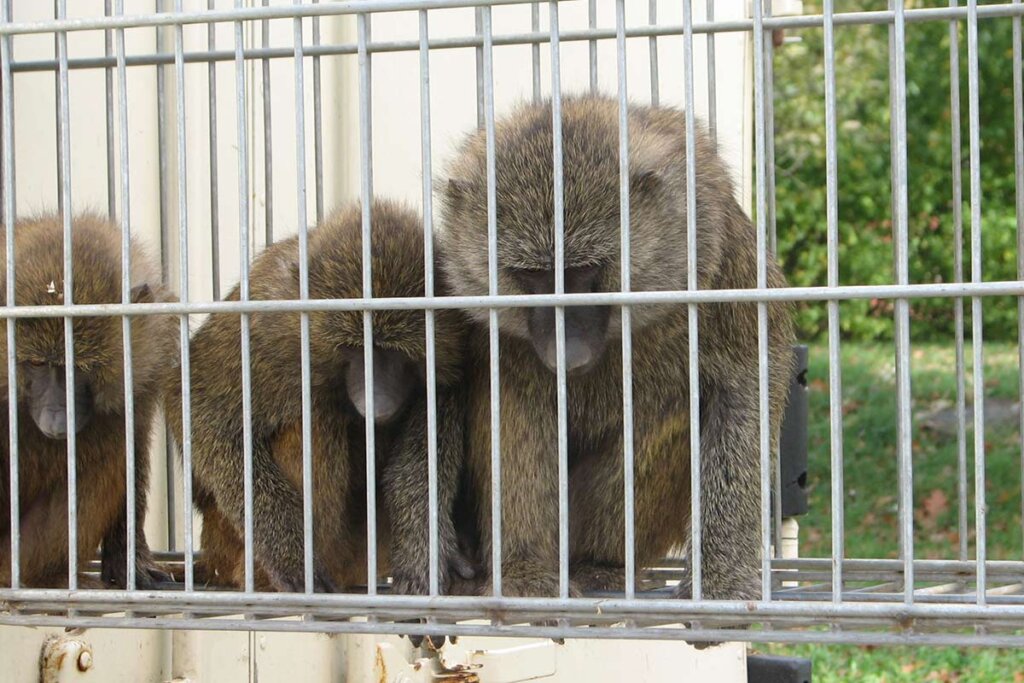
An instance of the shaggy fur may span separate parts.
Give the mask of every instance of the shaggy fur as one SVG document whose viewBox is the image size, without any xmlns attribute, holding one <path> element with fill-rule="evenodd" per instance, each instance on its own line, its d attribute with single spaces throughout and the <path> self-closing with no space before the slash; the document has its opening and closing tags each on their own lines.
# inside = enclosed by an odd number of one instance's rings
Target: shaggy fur
<svg viewBox="0 0 1024 683">
<path fill-rule="evenodd" d="M 757 304 L 728 303 L 699 306 L 703 591 L 705 598 L 754 598 L 760 595 L 760 525 Z M 503 564 L 503 592 L 507 595 L 558 595 L 558 508 L 556 378 L 532 348 L 526 308 L 501 311 L 500 373 Z M 688 540 L 690 520 L 689 389 L 687 307 L 669 304 L 632 306 L 636 556 L 639 565 L 648 565 Z M 568 378 L 570 557 L 573 591 L 604 587 L 622 588 L 624 555 L 623 413 L 620 310 L 615 308 L 608 323 L 607 346 L 595 368 Z M 686 290 L 686 137 L 683 113 L 671 108 L 629 107 L 630 262 L 632 291 Z M 589 96 L 563 99 L 565 266 L 599 268 L 593 291 L 620 290 L 619 105 L 611 98 Z M 555 262 L 551 103 L 525 104 L 495 124 L 499 293 L 525 294 L 518 272 L 552 271 Z M 696 137 L 697 276 L 699 289 L 754 288 L 757 282 L 756 235 L 750 221 L 736 202 L 729 173 L 702 127 Z M 478 130 L 465 139 L 442 184 L 444 265 L 455 295 L 487 294 L 487 215 L 485 134 Z M 483 559 L 490 558 L 490 421 L 487 329 L 478 325 L 468 342 L 474 365 L 469 378 L 468 461 L 484 543 Z M 768 304 L 770 423 L 774 445 L 785 405 L 793 335 L 787 305 Z M 767 271 L 769 287 L 785 287 L 785 280 L 769 254 Z M 689 596 L 689 582 L 683 581 L 676 594 Z M 473 312 L 480 322 L 486 319 L 485 309 Z"/>
<path fill-rule="evenodd" d="M 75 317 L 73 327 L 76 376 L 86 379 L 93 401 L 93 418 L 77 435 L 77 565 L 82 568 L 102 543 L 102 576 L 104 583 L 124 586 L 127 574 L 125 421 L 122 322 L 118 317 Z M 54 587 L 67 584 L 67 443 L 44 436 L 28 413 L 23 373 L 19 373 L 18 432 L 19 436 L 20 566 L 24 585 Z M 143 532 L 147 498 L 151 428 L 158 405 L 160 372 L 178 353 L 177 321 L 171 316 L 149 315 L 132 318 L 132 344 L 136 496 L 136 580 L 143 589 L 168 576 L 154 563 Z M 75 304 L 121 303 L 121 230 L 104 218 L 87 213 L 72 218 L 72 297 Z M 15 225 L 15 300 L 17 305 L 55 305 L 63 302 L 63 230 L 60 216 L 48 215 L 20 221 Z M 64 366 L 64 321 L 60 318 L 19 319 L 16 324 L 17 362 Z M 6 360 L 0 363 L 0 419 L 5 436 L 0 441 L 0 585 L 10 581 L 8 427 L 8 371 Z M 133 242 L 131 246 L 131 279 L 136 302 L 159 302 L 172 300 L 161 284 L 158 266 Z M 0 233 L 0 297 L 6 297 L 5 242 Z M 0 335 L 0 357 L 7 358 L 6 335 Z"/>
</svg>

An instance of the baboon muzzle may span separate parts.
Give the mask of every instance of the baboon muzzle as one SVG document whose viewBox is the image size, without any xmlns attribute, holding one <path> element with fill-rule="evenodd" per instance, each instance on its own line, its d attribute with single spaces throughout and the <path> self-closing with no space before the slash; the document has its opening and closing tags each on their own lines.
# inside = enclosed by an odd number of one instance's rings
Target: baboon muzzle
<svg viewBox="0 0 1024 683">
<path fill-rule="evenodd" d="M 405 354 L 394 350 L 373 349 L 373 420 L 379 424 L 386 423 L 399 414 L 406 403 L 416 380 L 415 367 Z M 365 383 L 365 366 L 362 358 L 353 358 L 348 365 L 346 373 L 346 388 L 348 396 L 358 413 L 365 418 L 367 413 Z"/>
<path fill-rule="evenodd" d="M 567 372 L 583 373 L 593 367 L 602 357 L 607 343 L 607 331 L 610 312 L 606 306 L 565 307 L 565 367 Z M 553 372 L 557 371 L 557 342 L 554 308 L 539 308 L 530 310 L 529 327 L 531 340 L 537 354 L 548 368 Z"/>
</svg>

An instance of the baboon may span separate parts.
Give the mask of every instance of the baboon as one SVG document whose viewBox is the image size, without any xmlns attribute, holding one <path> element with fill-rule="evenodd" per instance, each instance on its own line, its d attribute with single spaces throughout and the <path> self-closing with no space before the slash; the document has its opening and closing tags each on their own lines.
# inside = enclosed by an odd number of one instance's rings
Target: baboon
<svg viewBox="0 0 1024 683">
<path fill-rule="evenodd" d="M 745 599 L 760 597 L 760 521 L 757 308 L 754 303 L 718 303 L 699 306 L 703 595 L 708 598 Z M 558 509 L 555 312 L 549 307 L 504 309 L 500 316 L 500 381 L 503 589 L 505 595 L 558 595 Z M 571 592 L 623 586 L 624 536 L 622 337 L 620 307 L 568 306 L 564 310 L 567 383 Z M 636 561 L 642 567 L 688 541 L 690 526 L 690 435 L 687 307 L 680 304 L 631 306 Z M 618 101 L 600 95 L 564 98 L 562 120 L 564 179 L 564 280 L 566 293 L 620 291 L 620 187 Z M 495 125 L 498 280 L 500 294 L 553 293 L 555 247 L 551 103 L 522 105 Z M 667 107 L 628 107 L 631 291 L 687 289 L 686 142 L 684 113 Z M 755 288 L 757 281 L 756 234 L 736 200 L 729 174 L 703 127 L 696 135 L 697 278 L 700 289 Z M 486 151 L 484 131 L 476 131 L 463 142 L 442 184 L 444 269 L 455 295 L 484 295 L 488 292 Z M 467 462 L 479 513 L 484 558 L 490 558 L 490 434 L 488 332 L 479 324 L 471 333 Z M 770 428 L 777 436 L 790 373 L 792 329 L 786 304 L 768 304 Z M 785 287 L 784 277 L 768 255 L 768 286 Z M 691 595 L 688 577 L 675 591 L 680 598 Z M 486 310 L 472 312 L 483 323 Z"/>
<path fill-rule="evenodd" d="M 365 397 L 363 315 L 359 310 L 310 312 L 310 330 L 315 586 L 318 591 L 334 591 L 366 579 Z M 391 565 L 394 592 L 421 594 L 428 591 L 428 532 L 425 315 L 420 310 L 391 310 L 372 313 L 375 458 L 382 501 L 378 509 L 381 570 Z M 258 586 L 283 591 L 302 591 L 304 584 L 303 543 L 300 318 L 298 313 L 260 312 L 250 315 L 254 552 Z M 197 330 L 191 342 L 192 446 L 196 503 L 204 517 L 202 542 L 208 563 L 204 569 L 226 584 L 244 582 L 243 406 L 239 314 L 214 314 Z M 460 311 L 438 311 L 435 317 L 438 441 L 440 579 L 445 587 L 451 567 L 465 576 L 473 571 L 459 554 L 451 512 L 461 470 L 464 400 L 459 398 L 464 326 Z M 388 200 L 377 200 L 372 206 L 372 290 L 375 297 L 408 297 L 424 295 L 424 233 L 416 213 Z M 308 233 L 308 278 L 310 299 L 349 299 L 362 297 L 361 209 L 354 205 L 336 213 Z M 299 298 L 298 237 L 269 246 L 252 264 L 250 297 L 255 301 Z M 182 433 L 180 369 L 166 385 L 169 425 L 177 439 Z M 226 299 L 240 300 L 237 286 Z"/>
<path fill-rule="evenodd" d="M 15 326 L 17 366 L 20 558 L 21 581 L 26 586 L 57 587 L 66 586 L 68 542 L 67 435 L 64 320 L 60 318 L 23 318 Z M 104 585 L 125 586 L 128 572 L 126 491 L 125 398 L 122 323 L 119 317 L 74 317 L 73 326 L 75 373 L 75 434 L 77 465 L 77 563 L 81 570 L 101 545 L 101 578 Z M 160 373 L 177 353 L 177 322 L 169 315 L 147 315 L 131 318 L 134 422 L 136 541 L 136 585 L 143 589 L 170 578 L 153 559 L 143 531 L 146 511 L 151 429 L 158 405 Z M 72 297 L 75 304 L 121 303 L 122 299 L 121 230 L 104 218 L 90 213 L 72 217 Z M 15 223 L 15 300 L 17 305 L 56 305 L 64 302 L 63 228 L 60 215 L 45 215 Z M 0 584 L 9 583 L 11 567 L 7 339 L 4 333 L 0 339 L 3 438 L 0 444 Z M 131 301 L 136 304 L 169 301 L 157 267 L 134 240 L 131 246 Z M 6 297 L 6 243 L 0 244 L 0 296 Z M 83 575 L 83 586 L 93 582 Z"/>
</svg>

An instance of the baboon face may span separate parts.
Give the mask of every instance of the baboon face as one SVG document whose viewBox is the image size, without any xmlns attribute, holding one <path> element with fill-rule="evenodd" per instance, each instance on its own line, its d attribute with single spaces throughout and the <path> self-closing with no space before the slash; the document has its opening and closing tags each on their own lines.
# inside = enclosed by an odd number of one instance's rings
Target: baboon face
<svg viewBox="0 0 1024 683">
<path fill-rule="evenodd" d="M 29 414 L 40 431 L 47 437 L 53 439 L 66 439 L 68 431 L 66 378 L 65 366 L 36 361 L 25 361 L 19 368 L 26 391 Z M 75 433 L 79 433 L 90 421 L 94 412 L 94 403 L 88 377 L 77 371 L 74 378 Z"/>
<path fill-rule="evenodd" d="M 401 351 L 375 348 L 373 355 L 373 421 L 379 425 L 386 425 L 403 413 L 411 401 L 415 389 L 422 385 L 422 375 L 419 364 Z M 367 408 L 364 353 L 362 348 L 347 348 L 344 352 L 347 363 L 344 375 L 346 393 L 353 407 L 363 418 L 367 418 Z"/>
<path fill-rule="evenodd" d="M 570 293 L 621 291 L 622 225 L 621 219 L 618 108 L 614 101 L 567 97 L 563 102 L 562 139 L 562 207 L 564 291 Z M 495 137 L 497 273 L 499 295 L 554 293 L 556 237 L 552 121 L 550 104 L 523 106 L 496 124 Z M 631 129 L 629 186 L 630 204 L 630 288 L 633 292 L 685 288 L 685 221 L 679 209 L 681 198 L 667 190 L 661 169 L 650 161 L 647 138 Z M 468 138 L 449 169 L 449 180 L 441 185 L 444 228 L 439 237 L 448 257 L 443 265 L 456 295 L 488 294 L 488 207 L 486 173 L 486 136 L 478 131 Z M 567 371 L 581 373 L 594 367 L 621 332 L 617 306 L 565 306 L 565 362 Z M 501 311 L 501 330 L 529 341 L 547 368 L 556 369 L 555 311 L 550 308 L 518 308 Z M 634 309 L 633 325 L 640 327 L 659 314 L 652 305 Z M 486 323 L 487 310 L 477 308 L 469 313 Z"/>
<path fill-rule="evenodd" d="M 607 341 L 610 312 L 607 306 L 572 306 L 565 308 L 565 367 L 568 372 L 584 372 L 592 367 L 602 357 Z M 535 307 L 526 310 L 529 339 L 538 355 L 545 365 L 553 371 L 557 370 L 557 345 L 555 311 L 552 307 Z M 564 291 L 571 293 L 597 292 L 602 270 L 598 265 L 564 269 Z M 511 272 L 526 292 L 534 294 L 554 293 L 554 270 L 519 270 Z"/>
</svg>

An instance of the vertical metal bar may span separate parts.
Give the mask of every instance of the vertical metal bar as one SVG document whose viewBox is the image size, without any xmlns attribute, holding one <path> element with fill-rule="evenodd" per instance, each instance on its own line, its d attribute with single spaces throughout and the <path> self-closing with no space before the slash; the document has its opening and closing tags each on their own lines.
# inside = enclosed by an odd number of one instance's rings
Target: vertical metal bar
<svg viewBox="0 0 1024 683">
<path fill-rule="evenodd" d="M 116 184 L 115 177 L 114 126 L 113 71 L 112 67 L 107 67 L 104 74 L 105 80 L 106 128 L 105 126 L 106 140 L 107 199 L 107 210 L 108 218 L 113 221 L 116 214 Z M 104 53 L 107 58 L 113 55 L 112 33 L 109 29 L 104 31 Z M 111 0 L 104 0 L 104 16 L 111 16 Z"/>
<path fill-rule="evenodd" d="M 985 389 L 984 383 L 983 310 L 982 297 L 974 296 L 971 301 L 974 406 L 975 523 L 977 572 L 976 587 L 977 603 L 983 606 L 986 602 L 986 524 L 984 403 Z M 982 283 L 982 223 L 981 212 L 982 192 L 980 170 L 980 134 L 977 14 L 977 0 L 968 0 L 967 34 L 968 40 L 968 106 L 971 227 L 971 282 Z"/>
<path fill-rule="evenodd" d="M 828 314 L 830 448 L 831 477 L 832 601 L 837 604 L 842 601 L 843 578 L 842 565 L 845 547 L 842 388 L 842 376 L 839 329 L 839 303 L 835 299 L 827 302 Z M 824 26 L 826 163 L 827 201 L 827 277 L 829 287 L 839 286 L 838 239 L 838 218 L 836 88 L 834 30 L 834 0 L 824 0 Z M 781 490 L 777 490 L 776 497 L 781 497 Z"/>
<path fill-rule="evenodd" d="M 213 297 L 216 301 L 220 299 L 219 213 L 219 171 L 217 141 L 217 90 L 216 63 L 212 61 L 208 65 L 208 84 L 209 138 L 210 206 L 212 287 Z M 216 49 L 216 24 L 210 22 L 207 26 L 207 46 L 210 53 Z M 207 0 L 207 10 L 215 9 L 215 0 Z"/>
<path fill-rule="evenodd" d="M 632 352 L 631 307 L 623 305 L 620 309 L 622 332 L 623 445 L 625 534 L 624 538 L 625 564 L 625 597 L 632 600 L 635 596 L 635 511 Z M 631 287 L 630 199 L 629 190 L 629 123 L 625 28 L 625 0 L 616 0 L 616 36 L 619 115 L 620 273 L 620 288 L 622 292 L 629 292 Z"/>
<path fill-rule="evenodd" d="M 14 231 L 15 222 L 14 187 L 13 87 L 11 66 L 12 50 L 12 36 L 0 37 L 0 86 L 2 90 L 2 123 L 3 143 L 1 147 L 3 159 L 3 200 L 6 258 L 6 306 L 12 307 L 16 304 L 15 293 L 15 254 Z M 15 318 L 8 318 L 6 322 L 8 384 L 7 388 L 8 414 L 9 479 L 11 576 L 11 588 L 20 588 L 20 506 L 18 406 L 16 333 Z M 2 13 L 5 21 L 10 21 L 12 16 L 12 0 L 2 0 Z"/>
<path fill-rule="evenodd" d="M 431 138 L 429 41 L 428 10 L 419 10 L 420 105 L 421 117 L 421 152 L 422 204 L 424 235 L 424 296 L 434 297 L 434 256 L 432 206 L 432 182 L 431 177 L 432 161 Z M 439 560 L 437 436 L 435 319 L 435 312 L 428 308 L 425 313 L 426 370 L 427 407 L 428 483 L 429 512 L 428 519 L 429 541 L 429 595 L 439 595 Z"/>
<path fill-rule="evenodd" d="M 913 574 L 914 543 L 913 532 L 913 497 L 911 399 L 909 316 L 909 300 L 896 299 L 895 306 L 897 413 L 897 453 L 899 478 L 900 545 L 904 576 L 904 601 L 908 604 L 913 602 L 914 581 Z M 908 252 L 907 143 L 906 115 L 905 22 L 903 2 L 899 0 L 890 0 L 890 7 L 895 10 L 895 19 L 890 35 L 890 83 L 892 104 L 893 195 L 895 266 L 897 283 L 903 285 L 909 283 Z"/>
<path fill-rule="evenodd" d="M 658 44 L 656 36 L 649 36 L 649 56 L 651 87 L 651 104 L 658 107 L 660 103 L 660 85 L 658 56 Z M 652 26 L 657 26 L 658 22 L 657 15 L 658 0 L 649 0 L 648 9 L 648 23 Z"/>
<path fill-rule="evenodd" d="M 182 302 L 189 302 L 189 262 L 187 171 L 187 144 L 185 122 L 185 85 L 183 31 L 183 25 L 175 25 L 174 49 L 176 106 L 178 199 L 179 261 L 179 293 Z M 189 315 L 180 315 L 179 320 L 179 336 L 181 352 L 183 497 L 184 514 L 185 572 L 186 590 L 193 590 L 193 564 L 194 542 L 191 510 L 193 497 L 192 490 L 190 363 L 189 344 Z M 175 11 L 182 12 L 182 0 L 175 0 Z"/>
<path fill-rule="evenodd" d="M 963 283 L 963 217 L 961 141 L 960 74 L 958 21 L 951 21 L 949 26 L 950 46 L 950 92 L 952 199 L 952 207 L 954 234 L 954 281 Z M 964 345 L 964 300 L 958 297 L 954 301 L 955 348 L 957 439 L 959 559 L 965 562 L 968 558 L 968 495 L 966 425 L 966 391 Z M 958 6 L 958 0 L 950 0 L 950 7 Z"/>
<path fill-rule="evenodd" d="M 560 597 L 565 598 L 569 596 L 569 552 L 567 395 L 565 357 L 565 311 L 563 306 L 555 306 L 557 421 L 559 545 L 559 575 Z M 558 1 L 552 0 L 549 4 L 551 57 L 553 170 L 554 238 L 554 294 L 563 294 L 565 261 L 564 248 L 564 192 L 561 94 L 560 89 L 561 75 Z"/>
<path fill-rule="evenodd" d="M 306 593 L 314 593 L 314 553 L 312 417 L 310 352 L 310 322 L 309 313 L 303 311 L 300 315 L 300 332 L 302 423 L 303 522 L 304 546 L 304 587 Z M 299 298 L 306 301 L 309 297 L 308 268 L 308 239 L 306 165 L 303 32 L 302 18 L 293 18 L 293 38 L 295 82 L 296 150 L 296 196 L 299 250 Z M 295 0 L 295 5 L 300 5 L 302 0 Z"/>
<path fill-rule="evenodd" d="M 249 267 L 250 227 L 248 145 L 246 116 L 247 112 L 244 50 L 244 23 L 236 20 L 234 38 L 236 77 L 236 117 L 239 183 L 238 188 L 240 239 L 240 270 L 239 297 L 241 301 L 249 301 Z M 252 430 L 252 394 L 250 328 L 250 314 L 244 313 L 240 315 L 241 333 L 240 345 L 241 357 L 243 430 L 244 549 L 245 592 L 254 592 L 253 522 L 253 465 Z M 243 0 L 235 0 L 235 8 L 243 7 Z"/>
<path fill-rule="evenodd" d="M 324 218 L 323 156 L 322 96 L 321 59 L 319 55 L 312 57 L 313 69 L 314 162 L 315 182 L 315 197 L 316 223 L 320 224 Z M 318 47 L 321 43 L 320 24 L 320 17 L 312 17 L 312 35 L 313 45 Z M 313 0 L 313 4 L 318 4 L 320 0 Z"/>
<path fill-rule="evenodd" d="M 702 542 L 700 422 L 700 376 L 699 353 L 698 309 L 695 304 L 687 303 L 688 325 L 689 399 L 690 418 L 691 506 L 691 598 L 696 601 L 702 600 Z M 687 243 L 687 289 L 692 292 L 698 290 L 697 270 L 696 207 L 696 138 L 693 63 L 693 24 L 691 0 L 683 0 L 684 100 L 686 143 L 686 221 Z"/>
<path fill-rule="evenodd" d="M 126 511 L 127 565 L 126 586 L 129 591 L 136 588 L 136 514 L 135 420 L 131 322 L 127 316 L 122 316 L 123 364 L 125 400 Z M 127 303 L 131 302 L 131 233 L 128 116 L 128 97 L 125 58 L 125 41 L 123 28 L 116 31 L 116 60 L 117 64 L 121 197 L 121 220 L 122 242 L 121 246 L 122 290 L 122 302 Z M 117 0 L 116 9 L 118 15 L 124 15 L 123 0 Z M 112 86 L 108 91 L 108 100 L 112 100 Z M 109 15 L 110 9 L 108 1 L 106 9 Z"/>
<path fill-rule="evenodd" d="M 362 252 L 363 298 L 372 298 L 371 243 L 371 206 L 373 195 L 372 173 L 371 56 L 367 50 L 370 37 L 370 15 L 357 14 L 357 41 L 359 72 L 361 187 L 362 197 Z M 377 558 L 375 450 L 375 432 L 373 419 L 366 419 L 366 428 L 367 545 L 367 588 L 370 595 L 377 593 Z M 372 312 L 363 311 L 366 416 L 374 415 L 373 374 L 373 341 Z"/>
<path fill-rule="evenodd" d="M 72 305 L 73 298 L 72 203 L 71 199 L 70 126 L 67 42 L 67 32 L 58 32 L 56 36 L 59 67 L 58 82 L 60 185 L 59 192 L 64 244 L 64 268 L 63 298 L 65 305 Z M 75 378 L 73 320 L 70 316 L 64 316 L 64 326 L 67 432 L 68 528 L 68 589 L 77 589 L 77 476 Z M 66 0 L 57 0 L 57 19 L 66 18 Z"/>
<path fill-rule="evenodd" d="M 760 290 L 767 289 L 767 255 L 768 249 L 766 175 L 766 120 L 765 113 L 766 87 L 764 33 L 761 0 L 754 0 L 753 5 L 754 78 L 756 183 L 757 285 Z M 768 399 L 768 350 L 767 305 L 764 301 L 757 303 L 758 335 L 758 363 L 760 450 L 762 551 L 761 563 L 763 600 L 771 600 L 771 575 L 770 556 L 771 534 L 771 441 Z"/>
<path fill-rule="evenodd" d="M 769 34 L 770 39 L 764 41 L 764 106 L 766 158 L 764 170 L 766 178 L 766 196 L 767 226 L 770 252 L 774 255 L 777 250 L 777 235 L 775 189 L 774 136 L 774 70 L 773 65 L 774 43 Z M 775 532 L 776 553 L 781 553 L 781 497 L 775 496 L 776 525 Z M 772 16 L 772 0 L 764 0 L 764 12 L 767 17 Z M 776 484 L 781 485 L 781 471 L 776 467 Z"/>
<path fill-rule="evenodd" d="M 64 197 L 60 189 L 63 185 L 63 179 L 62 174 L 64 169 L 62 156 L 63 152 L 61 144 L 63 133 L 63 123 L 60 119 L 59 115 L 56 115 L 56 135 L 55 140 L 57 160 L 57 209 L 59 214 L 64 214 Z M 61 97 L 59 72 L 54 78 L 55 98 L 55 102 L 59 102 Z M 55 55 L 59 55 L 60 51 L 60 36 L 55 32 L 54 35 L 54 51 Z M 61 6 L 61 0 L 54 0 L 54 14 L 55 18 L 60 18 Z"/>
<path fill-rule="evenodd" d="M 476 68 L 475 66 L 477 102 L 477 123 L 478 129 L 484 125 L 484 109 L 483 94 L 485 85 L 483 72 L 485 67 L 484 62 L 484 48 L 482 45 L 475 49 Z M 479 7 L 475 11 L 475 34 L 480 37 L 483 31 L 483 21 L 482 14 L 483 8 Z"/>
<path fill-rule="evenodd" d="M 535 103 L 541 101 L 541 83 L 540 60 L 540 43 L 533 43 L 531 46 L 532 68 L 533 100 Z M 540 21 L 540 14 L 539 3 L 535 2 L 531 4 L 531 30 L 535 33 L 539 33 Z"/>
<path fill-rule="evenodd" d="M 501 596 L 502 587 L 501 490 L 501 461 L 499 341 L 498 312 L 494 307 L 488 309 L 489 353 L 489 377 L 491 432 L 491 484 L 492 588 L 495 596 Z M 488 296 L 493 297 L 498 295 L 498 271 L 495 152 L 495 127 L 493 81 L 493 46 L 490 28 L 490 8 L 484 8 L 486 29 L 483 33 L 483 70 L 486 75 L 483 92 L 486 156 L 488 243 Z"/>
<path fill-rule="evenodd" d="M 263 113 L 264 151 L 264 169 L 265 245 L 273 244 L 273 225 L 274 221 L 273 208 L 273 156 L 271 70 L 269 58 L 263 58 L 262 63 L 262 91 Z M 261 32 L 262 46 L 267 49 L 270 45 L 270 28 L 268 20 L 262 20 L 261 25 Z M 269 0 L 261 0 L 264 7 L 269 6 Z"/>
<path fill-rule="evenodd" d="M 1024 279 L 1024 82 L 1024 68 L 1022 68 L 1022 41 L 1021 18 L 1018 14 L 1012 18 L 1013 62 L 1013 86 L 1015 134 L 1015 184 L 1017 231 L 1017 265 L 1018 279 Z M 1024 297 L 1018 297 L 1018 335 L 1019 383 L 1019 397 L 1024 401 Z M 1022 481 L 1022 494 L 1024 494 L 1024 412 L 1022 412 L 1020 425 Z M 1024 515 L 1024 495 L 1022 495 L 1022 515 Z M 1020 5 L 1022 0 L 1013 0 L 1013 4 Z"/>
<path fill-rule="evenodd" d="M 707 63 L 708 75 L 707 81 L 708 105 L 708 131 L 711 144 L 717 148 L 717 105 L 715 52 L 716 32 L 708 32 L 706 36 Z M 709 23 L 714 23 L 714 8 L 715 0 L 706 0 L 706 18 Z"/>
<path fill-rule="evenodd" d="M 167 132 L 166 109 L 166 77 L 164 65 L 157 65 L 156 70 L 157 104 L 157 122 L 159 198 L 159 213 L 161 256 L 161 276 L 163 282 L 170 282 L 170 261 L 171 247 L 168 210 L 170 205 Z M 171 441 L 168 438 L 165 448 L 165 460 L 168 534 L 167 542 L 169 550 L 176 550 L 177 544 L 175 455 Z M 155 46 L 158 53 L 164 53 L 164 30 L 160 27 L 155 27 Z M 164 0 L 156 0 L 156 11 L 162 11 Z M 187 516 L 191 513 L 186 507 L 182 513 Z"/>
<path fill-rule="evenodd" d="M 592 93 L 598 93 L 598 62 L 597 39 L 592 39 L 588 41 L 589 58 L 589 77 L 590 89 Z M 597 28 L 597 0 L 588 0 L 588 27 L 593 30 Z"/>
</svg>

